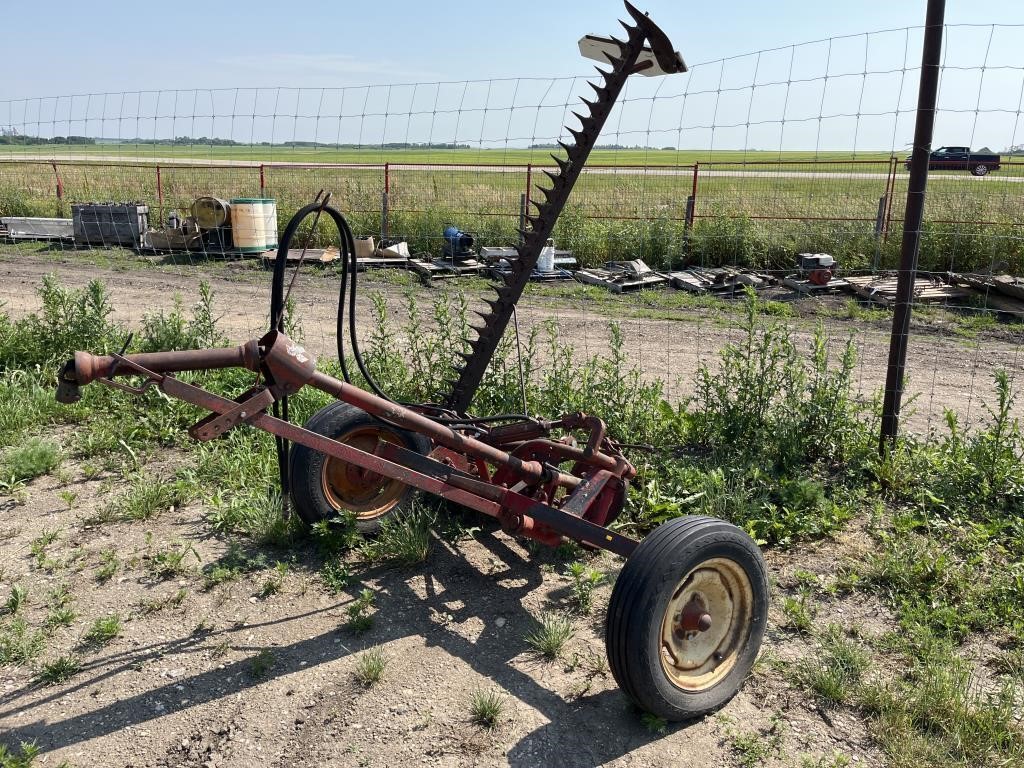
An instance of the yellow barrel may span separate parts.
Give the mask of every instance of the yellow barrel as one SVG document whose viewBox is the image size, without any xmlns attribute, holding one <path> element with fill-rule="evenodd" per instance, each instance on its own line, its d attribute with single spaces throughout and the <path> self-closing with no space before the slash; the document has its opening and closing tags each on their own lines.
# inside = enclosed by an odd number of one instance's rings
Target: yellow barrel
<svg viewBox="0 0 1024 768">
<path fill-rule="evenodd" d="M 203 229 L 216 229 L 228 223 L 229 217 L 229 205 L 226 201 L 210 196 L 196 198 L 192 205 L 191 212 L 198 226 Z"/>
<path fill-rule="evenodd" d="M 275 199 L 259 198 L 235 198 L 230 201 L 230 217 L 232 228 L 232 237 L 235 250 L 246 253 L 267 251 L 277 247 L 277 222 L 276 203 Z"/>
</svg>

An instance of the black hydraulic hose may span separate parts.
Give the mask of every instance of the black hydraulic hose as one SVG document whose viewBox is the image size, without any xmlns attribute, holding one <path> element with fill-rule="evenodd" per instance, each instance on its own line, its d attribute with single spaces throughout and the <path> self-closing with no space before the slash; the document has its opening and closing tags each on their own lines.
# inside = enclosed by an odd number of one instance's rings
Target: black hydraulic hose
<svg viewBox="0 0 1024 768">
<path fill-rule="evenodd" d="M 357 273 L 358 267 L 353 233 L 346 219 L 338 210 L 320 201 L 315 201 L 299 209 L 289 222 L 280 240 L 277 257 L 274 263 L 270 309 L 271 322 L 274 329 L 284 332 L 284 281 L 287 264 L 287 254 L 292 240 L 305 219 L 317 213 L 327 214 L 333 222 L 339 237 L 339 248 L 342 265 L 336 320 L 336 338 L 338 357 L 343 378 L 348 384 L 352 382 L 344 347 L 346 300 L 348 304 L 348 333 L 353 357 L 360 373 L 374 394 L 386 400 L 403 406 L 444 412 L 448 409 L 428 404 L 399 402 L 387 395 L 375 380 L 363 358 L 357 335 L 356 322 Z M 536 420 L 526 414 L 503 414 L 477 418 L 466 416 L 437 414 L 432 419 L 455 428 L 482 431 L 481 425 L 499 421 Z M 284 438 L 277 438 L 279 463 L 281 467 L 283 490 L 287 489 L 287 463 L 289 444 Z M 285 420 L 288 408 L 287 397 L 280 400 Z M 277 402 L 273 409 L 277 416 Z"/>
</svg>

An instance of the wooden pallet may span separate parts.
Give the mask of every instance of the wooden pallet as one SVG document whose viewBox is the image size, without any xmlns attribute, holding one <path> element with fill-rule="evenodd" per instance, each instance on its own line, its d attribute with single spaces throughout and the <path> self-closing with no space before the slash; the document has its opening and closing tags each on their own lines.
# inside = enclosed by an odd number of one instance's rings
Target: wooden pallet
<svg viewBox="0 0 1024 768">
<path fill-rule="evenodd" d="M 782 285 L 804 295 L 815 295 L 835 293 L 852 287 L 849 281 L 843 278 L 834 278 L 824 285 L 813 283 L 808 280 L 799 278 L 795 276 L 787 276 L 780 281 Z"/>
<path fill-rule="evenodd" d="M 607 262 L 604 268 L 593 268 L 580 270 L 575 273 L 575 277 L 583 282 L 604 287 L 616 293 L 620 293 L 662 286 L 670 282 L 668 278 L 651 270 L 641 259 L 625 262 Z"/>
<path fill-rule="evenodd" d="M 485 266 L 474 259 L 460 260 L 448 260 L 440 258 L 432 259 L 412 257 L 408 261 L 408 268 L 414 271 L 425 281 L 466 276 L 479 275 Z"/>
<path fill-rule="evenodd" d="M 536 269 L 531 272 L 530 280 L 536 282 L 545 282 L 572 279 L 574 276 L 572 272 L 566 269 L 561 269 L 556 266 L 555 270 L 546 272 Z M 503 281 L 505 277 L 511 271 L 508 262 L 490 266 L 485 269 L 486 274 L 499 281 Z"/>
<path fill-rule="evenodd" d="M 1024 316 L 1024 278 L 1019 278 L 1008 275 L 1001 275 L 997 276 L 974 274 L 951 274 L 950 279 L 954 284 L 965 285 L 975 290 L 982 296 L 986 307 L 992 309 L 1017 316 Z"/>
<path fill-rule="evenodd" d="M 304 262 L 325 264 L 330 263 L 340 258 L 339 249 L 331 247 L 324 249 L 307 249 L 305 253 Z M 296 249 L 289 249 L 286 255 L 286 262 L 290 264 L 298 263 L 302 254 L 302 248 Z M 275 262 L 278 254 L 277 250 L 263 252 L 261 256 L 264 262 L 271 264 Z"/>
<path fill-rule="evenodd" d="M 846 281 L 855 293 L 870 301 L 888 306 L 895 304 L 897 288 L 897 276 L 889 276 L 867 275 L 868 276 L 846 277 Z M 946 284 L 933 278 L 919 277 L 915 281 L 913 301 L 919 303 L 939 303 L 974 296 L 975 292 L 970 288 Z"/>
<path fill-rule="evenodd" d="M 766 287 L 769 283 L 768 276 L 727 267 L 714 269 L 694 268 L 685 270 L 660 273 L 669 278 L 673 287 L 698 294 L 733 295 L 743 293 L 743 286 L 749 286 L 756 290 Z"/>
</svg>

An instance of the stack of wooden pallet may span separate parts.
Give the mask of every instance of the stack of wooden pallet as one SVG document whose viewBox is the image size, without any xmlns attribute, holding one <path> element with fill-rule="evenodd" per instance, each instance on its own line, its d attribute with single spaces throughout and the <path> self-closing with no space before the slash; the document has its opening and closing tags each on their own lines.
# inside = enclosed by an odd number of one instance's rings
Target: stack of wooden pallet
<svg viewBox="0 0 1024 768">
<path fill-rule="evenodd" d="M 576 272 L 576 277 L 583 282 L 604 287 L 616 293 L 631 291 L 662 285 L 668 282 L 668 278 L 650 269 L 643 260 L 638 259 L 630 261 L 617 261 L 607 262 L 603 268 L 595 268 L 583 269 Z"/>
<path fill-rule="evenodd" d="M 855 293 L 873 302 L 888 306 L 895 304 L 897 291 L 897 276 L 866 275 L 866 276 L 845 277 L 846 282 Z M 970 288 L 947 284 L 937 277 L 926 277 L 918 276 L 915 281 L 913 299 L 914 303 L 940 303 L 958 299 L 965 299 L 975 294 Z"/>
<path fill-rule="evenodd" d="M 950 274 L 950 280 L 953 284 L 971 287 L 981 295 L 986 308 L 1019 316 L 1024 316 L 1024 278 L 1005 275 L 962 274 Z"/>
<path fill-rule="evenodd" d="M 673 287 L 699 294 L 731 295 L 742 294 L 744 286 L 749 286 L 757 290 L 769 285 L 769 277 L 765 275 L 729 267 L 708 269 L 696 267 L 684 270 L 662 273 L 671 280 Z"/>
</svg>

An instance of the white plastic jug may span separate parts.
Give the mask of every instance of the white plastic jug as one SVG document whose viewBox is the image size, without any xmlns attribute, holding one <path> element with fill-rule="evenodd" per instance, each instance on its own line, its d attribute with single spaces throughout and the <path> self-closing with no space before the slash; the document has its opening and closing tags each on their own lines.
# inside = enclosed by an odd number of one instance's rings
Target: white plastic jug
<svg viewBox="0 0 1024 768">
<path fill-rule="evenodd" d="M 554 260 L 555 258 L 555 249 L 553 239 L 548 239 L 540 254 L 537 265 L 537 269 L 542 272 L 553 272 L 555 268 Z"/>
</svg>

